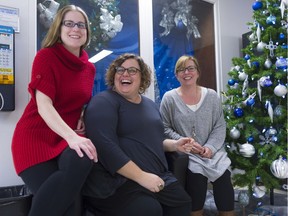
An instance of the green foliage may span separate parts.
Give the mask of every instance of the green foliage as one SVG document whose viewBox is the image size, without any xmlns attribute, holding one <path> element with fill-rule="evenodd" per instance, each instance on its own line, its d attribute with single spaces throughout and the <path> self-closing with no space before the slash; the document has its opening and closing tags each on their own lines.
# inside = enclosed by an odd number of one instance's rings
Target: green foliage
<svg viewBox="0 0 288 216">
<path fill-rule="evenodd" d="M 243 54 L 247 58 L 233 57 L 232 60 L 233 68 L 228 72 L 229 78 L 237 83 L 233 85 L 227 84 L 227 90 L 221 94 L 225 99 L 223 103 L 225 116 L 227 124 L 226 139 L 226 145 L 228 154 L 232 162 L 232 169 L 239 170 L 233 177 L 234 184 L 241 187 L 248 187 L 251 193 L 254 184 L 263 184 L 267 189 L 280 188 L 281 181 L 273 175 L 270 170 L 270 166 L 273 161 L 278 159 L 280 154 L 287 159 L 287 93 L 282 96 L 275 95 L 274 90 L 276 86 L 280 83 L 284 85 L 287 92 L 287 25 L 287 6 L 285 6 L 284 15 L 282 19 L 279 0 L 269 0 L 267 1 L 262 1 L 263 7 L 253 12 L 254 23 L 247 23 L 250 27 L 249 44 L 241 50 Z M 253 145 L 255 149 L 255 154 L 250 157 L 243 156 L 240 152 L 240 148 L 243 143 L 248 143 Z M 277 67 L 276 63 L 281 58 L 286 61 L 286 67 Z M 231 131 L 235 127 L 240 133 L 240 137 L 230 135 Z M 239 108 L 243 110 L 243 116 L 234 114 L 235 108 Z M 276 19 L 275 23 L 266 22 L 269 16 L 274 16 Z M 271 45 L 276 46 L 271 55 L 270 51 L 266 45 Z M 244 72 L 248 76 L 247 80 L 243 79 L 239 75 Z M 255 100 L 253 105 L 246 103 L 249 98 Z M 256 36 L 260 29 L 260 37 Z M 272 111 L 268 109 L 270 102 Z M 267 64 L 267 60 L 270 61 L 271 65 Z M 264 83 L 271 80 L 270 84 Z M 262 47 L 260 43 L 265 43 Z"/>
</svg>

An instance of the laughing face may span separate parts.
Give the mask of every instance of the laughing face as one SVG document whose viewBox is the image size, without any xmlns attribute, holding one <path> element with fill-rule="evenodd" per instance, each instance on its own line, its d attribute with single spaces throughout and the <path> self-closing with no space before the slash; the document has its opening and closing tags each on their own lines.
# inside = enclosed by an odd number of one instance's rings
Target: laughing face
<svg viewBox="0 0 288 216">
<path fill-rule="evenodd" d="M 65 15 L 63 19 L 63 24 L 61 28 L 61 39 L 65 48 L 74 54 L 78 56 L 80 51 L 80 47 L 86 42 L 87 38 L 87 29 L 84 27 L 86 26 L 85 19 L 81 13 L 77 11 L 70 11 L 65 14 Z"/>
<path fill-rule="evenodd" d="M 129 100 L 134 100 L 134 99 L 139 97 L 139 91 L 141 80 L 141 74 L 140 67 L 136 59 L 128 59 L 122 63 L 121 67 L 118 67 L 118 69 L 116 69 L 116 73 L 114 79 L 114 87 L 117 92 L 124 97 Z"/>
</svg>

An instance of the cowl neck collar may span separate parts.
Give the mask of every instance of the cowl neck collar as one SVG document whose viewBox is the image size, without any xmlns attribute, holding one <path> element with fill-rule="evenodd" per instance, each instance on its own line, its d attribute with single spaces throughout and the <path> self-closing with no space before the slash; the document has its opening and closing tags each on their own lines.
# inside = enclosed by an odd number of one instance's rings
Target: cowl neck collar
<svg viewBox="0 0 288 216">
<path fill-rule="evenodd" d="M 52 49 L 65 66 L 71 70 L 76 71 L 83 70 L 86 65 L 88 61 L 88 55 L 86 51 L 84 50 L 83 49 L 81 53 L 79 58 L 73 54 L 66 49 L 61 43 L 56 43 L 52 48 Z"/>
</svg>

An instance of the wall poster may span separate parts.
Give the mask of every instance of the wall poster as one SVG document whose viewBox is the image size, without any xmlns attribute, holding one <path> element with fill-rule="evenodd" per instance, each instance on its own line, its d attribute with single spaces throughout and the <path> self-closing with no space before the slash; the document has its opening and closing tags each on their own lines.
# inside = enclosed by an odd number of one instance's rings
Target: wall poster
<svg viewBox="0 0 288 216">
<path fill-rule="evenodd" d="M 213 4 L 207 2 L 203 0 L 158 0 L 153 2 L 153 35 L 154 63 L 157 82 L 155 86 L 155 101 L 159 103 L 163 95 L 167 91 L 180 85 L 174 75 L 174 67 L 177 60 L 180 56 L 186 54 L 195 56 L 198 60 L 201 68 L 202 74 L 199 81 L 200 85 L 211 88 L 216 90 L 216 75 L 215 52 L 214 16 L 213 8 Z"/>
<path fill-rule="evenodd" d="M 111 62 L 120 55 L 127 52 L 139 54 L 139 23 L 138 0 L 127 0 L 123 1 L 117 0 L 37 0 L 37 49 L 39 50 L 43 39 L 57 11 L 65 5 L 70 4 L 74 4 L 81 7 L 88 15 L 91 25 L 92 36 L 90 44 L 86 50 L 90 58 L 104 50 L 108 55 L 95 63 L 96 69 L 96 77 L 95 77 L 93 94 L 96 94 L 106 89 L 105 80 L 105 76 L 106 70 Z"/>
</svg>

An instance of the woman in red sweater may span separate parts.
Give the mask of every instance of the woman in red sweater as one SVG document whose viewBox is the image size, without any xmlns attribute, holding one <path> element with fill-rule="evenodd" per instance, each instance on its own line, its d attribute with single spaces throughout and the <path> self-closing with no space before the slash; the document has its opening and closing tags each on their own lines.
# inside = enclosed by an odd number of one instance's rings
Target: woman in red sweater
<svg viewBox="0 0 288 216">
<path fill-rule="evenodd" d="M 92 166 L 93 161 L 97 162 L 97 155 L 95 147 L 89 139 L 83 136 L 85 128 L 81 118 L 82 107 L 91 99 L 95 73 L 95 66 L 88 61 L 88 55 L 84 50 L 90 40 L 90 32 L 88 17 L 82 9 L 73 5 L 68 5 L 58 11 L 42 44 L 42 49 L 37 53 L 33 63 L 31 81 L 28 88 L 31 98 L 22 116 L 16 126 L 12 142 L 12 151 L 15 169 L 24 182 L 33 193 L 33 201 L 29 216 L 52 216 L 75 215 L 75 199 L 79 193 Z"/>
</svg>

